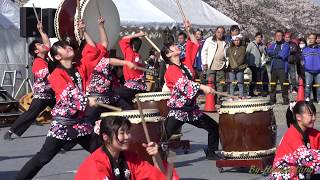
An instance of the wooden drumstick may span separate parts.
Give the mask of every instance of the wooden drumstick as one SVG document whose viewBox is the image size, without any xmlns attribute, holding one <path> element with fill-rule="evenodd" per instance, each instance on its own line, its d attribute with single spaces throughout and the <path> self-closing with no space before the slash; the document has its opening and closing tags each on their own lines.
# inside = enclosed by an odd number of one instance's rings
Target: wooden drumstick
<svg viewBox="0 0 320 180">
<path fill-rule="evenodd" d="M 102 107 L 115 111 L 121 112 L 123 110 L 121 108 L 106 104 L 98 103 L 96 104 L 101 107 Z"/>
<path fill-rule="evenodd" d="M 213 89 L 213 94 L 221 95 L 222 96 L 229 97 L 235 99 L 239 99 L 239 97 L 237 96 L 230 95 L 226 93 L 219 92 Z"/>
<path fill-rule="evenodd" d="M 175 152 L 171 151 L 169 151 L 167 160 L 168 166 L 167 164 L 166 175 L 166 180 L 172 180 L 173 173 L 174 169 L 174 164 L 173 159 L 176 154 Z"/>
<path fill-rule="evenodd" d="M 77 2 L 77 11 L 78 13 L 77 15 L 79 22 L 81 18 L 80 9 L 80 0 L 77 0 L 76 4 Z"/>
<path fill-rule="evenodd" d="M 140 99 L 139 94 L 136 94 L 136 100 L 138 107 L 140 115 L 143 128 L 146 138 L 147 142 L 148 143 L 152 142 L 151 141 L 147 126 L 145 121 L 143 112 Z M 164 174 L 165 172 L 164 167 L 162 161 L 162 160 L 159 153 L 157 155 L 153 156 L 152 157 L 152 161 L 153 159 L 154 166 L 158 167 Z"/>
<path fill-rule="evenodd" d="M 38 15 L 36 11 L 36 9 L 34 5 L 34 3 L 32 4 L 33 6 L 33 10 L 36 17 L 38 23 L 40 23 L 40 21 Z"/>
<path fill-rule="evenodd" d="M 176 0 L 177 5 L 180 13 L 184 21 L 187 20 L 187 19 L 185 15 L 179 0 Z"/>
<path fill-rule="evenodd" d="M 160 53 L 160 50 L 155 44 L 148 36 L 144 36 L 147 41 Z"/>
<path fill-rule="evenodd" d="M 99 17 L 101 17 L 101 12 L 99 6 L 98 0 L 95 0 L 96 7 L 98 12 Z"/>
</svg>

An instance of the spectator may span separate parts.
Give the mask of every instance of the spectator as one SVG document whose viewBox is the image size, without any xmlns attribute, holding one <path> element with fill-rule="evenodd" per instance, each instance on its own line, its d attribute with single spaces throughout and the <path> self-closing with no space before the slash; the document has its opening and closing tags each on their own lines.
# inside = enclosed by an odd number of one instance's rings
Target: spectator
<svg viewBox="0 0 320 180">
<path fill-rule="evenodd" d="M 297 62 L 297 71 L 298 77 L 303 79 L 305 82 L 305 76 L 304 67 L 302 55 L 302 50 L 307 46 L 307 42 L 306 39 L 302 38 L 299 38 L 299 49 L 298 54 L 299 60 Z"/>
<path fill-rule="evenodd" d="M 269 56 L 271 59 L 271 82 L 276 83 L 279 81 L 281 84 L 282 96 L 284 105 L 289 105 L 288 87 L 282 84 L 286 82 L 287 82 L 287 74 L 288 58 L 290 54 L 290 47 L 288 43 L 284 41 L 283 37 L 283 33 L 281 30 L 277 30 L 275 34 L 275 42 L 271 43 L 270 47 L 267 48 L 267 52 Z M 276 104 L 276 90 L 277 85 L 271 85 L 271 90 L 270 99 L 272 104 Z"/>
<path fill-rule="evenodd" d="M 185 33 L 184 32 L 180 32 L 178 35 L 178 40 L 177 38 L 178 42 L 177 45 L 181 52 L 179 56 L 180 60 L 183 62 L 185 58 L 185 53 L 186 43 L 186 39 L 187 37 Z"/>
<path fill-rule="evenodd" d="M 284 37 L 285 41 L 289 44 L 290 48 L 290 54 L 288 60 L 289 72 L 290 80 L 292 88 L 292 93 L 295 94 L 297 93 L 297 83 L 296 72 L 297 74 L 296 66 L 298 58 L 298 45 L 292 41 L 292 33 L 290 32 L 286 32 Z"/>
<path fill-rule="evenodd" d="M 203 32 L 199 29 L 197 29 L 194 33 L 194 35 L 199 44 L 199 48 L 196 56 L 195 62 L 193 67 L 195 68 L 196 74 L 201 80 L 202 81 L 204 77 L 203 76 L 201 56 L 201 52 L 203 45 L 205 41 L 203 38 Z"/>
<path fill-rule="evenodd" d="M 302 57 L 304 65 L 306 86 L 305 91 L 305 93 L 306 101 L 310 101 L 310 95 L 312 83 L 313 79 L 314 79 L 316 84 L 320 84 L 320 48 L 316 43 L 316 39 L 317 37 L 315 33 L 310 33 L 308 37 L 308 46 L 303 49 L 302 52 Z M 320 89 L 318 86 L 317 88 L 317 99 L 315 96 L 314 98 L 319 104 L 320 96 Z"/>
<path fill-rule="evenodd" d="M 232 83 L 236 80 L 238 85 L 239 91 L 239 96 L 243 96 L 244 95 L 243 88 L 244 75 L 244 71 L 247 66 L 246 61 L 245 63 L 246 50 L 245 46 L 242 45 L 242 35 L 240 34 L 236 36 L 233 36 L 232 42 L 230 48 L 227 49 L 227 53 L 226 53 L 230 63 L 229 70 L 229 74 L 230 90 L 230 94 L 234 95 L 235 83 Z"/>
<path fill-rule="evenodd" d="M 236 36 L 240 34 L 240 29 L 238 25 L 232 25 L 230 28 L 230 32 L 228 33 L 231 33 L 227 36 L 226 37 L 226 41 L 230 43 L 231 43 L 233 35 L 234 36 Z"/>
<path fill-rule="evenodd" d="M 266 65 L 265 67 L 266 61 L 266 56 L 265 47 L 262 42 L 263 35 L 259 32 L 258 31 L 255 35 L 255 40 L 249 43 L 246 50 L 246 57 L 248 65 L 252 73 L 252 83 L 250 84 L 249 91 L 249 96 L 253 96 L 251 97 L 257 96 L 254 94 L 254 90 L 256 86 L 256 82 L 263 81 L 263 75 L 266 74 Z M 263 96 L 267 96 L 268 92 L 268 86 L 267 81 L 263 86 L 263 90 L 261 91 Z M 260 90 L 261 90 L 261 86 L 257 86 Z"/>
<path fill-rule="evenodd" d="M 228 46 L 228 43 L 224 40 L 225 36 L 224 35 L 225 31 L 224 27 L 220 26 L 218 27 L 217 27 L 215 31 L 215 35 L 212 36 L 206 39 L 201 52 L 201 58 L 202 62 L 203 70 L 206 71 L 206 75 L 207 81 L 210 77 L 213 80 L 218 91 L 222 92 L 224 89 L 224 84 L 218 83 L 221 81 L 225 81 L 226 68 L 228 65 L 227 59 L 225 53 Z M 218 103 L 220 103 L 219 100 Z"/>
<path fill-rule="evenodd" d="M 316 45 L 317 43 L 319 47 L 320 44 L 320 34 L 317 34 Z"/>
</svg>

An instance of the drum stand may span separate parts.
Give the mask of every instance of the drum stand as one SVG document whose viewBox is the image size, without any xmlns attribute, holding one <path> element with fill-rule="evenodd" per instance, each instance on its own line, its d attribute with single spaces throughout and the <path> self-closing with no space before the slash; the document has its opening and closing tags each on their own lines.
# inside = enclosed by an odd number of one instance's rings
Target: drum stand
<svg viewBox="0 0 320 180">
<path fill-rule="evenodd" d="M 274 155 L 270 155 L 270 156 L 263 157 L 255 159 L 227 159 L 217 160 L 216 162 L 216 166 L 221 174 L 224 170 L 223 167 L 243 168 L 250 168 L 249 173 L 256 174 L 261 174 L 264 176 L 268 175 L 271 171 L 272 163 L 273 165 Z"/>
</svg>

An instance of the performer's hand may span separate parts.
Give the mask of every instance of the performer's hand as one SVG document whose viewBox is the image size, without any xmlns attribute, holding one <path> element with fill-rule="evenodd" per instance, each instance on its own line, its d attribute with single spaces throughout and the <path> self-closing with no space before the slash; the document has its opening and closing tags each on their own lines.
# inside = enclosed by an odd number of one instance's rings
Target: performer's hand
<svg viewBox="0 0 320 180">
<path fill-rule="evenodd" d="M 97 101 L 95 100 L 98 100 L 94 97 L 88 97 L 89 105 L 91 107 L 97 107 Z"/>
<path fill-rule="evenodd" d="M 147 36 L 147 33 L 143 31 L 141 31 L 137 34 L 142 37 L 143 36 Z"/>
<path fill-rule="evenodd" d="M 94 134 L 95 132 L 98 136 L 100 133 L 100 126 L 101 120 L 99 120 L 95 122 L 94 130 Z"/>
<path fill-rule="evenodd" d="M 99 25 L 103 25 L 105 21 L 106 20 L 102 17 L 99 17 L 98 22 Z"/>
<path fill-rule="evenodd" d="M 187 20 L 184 20 L 184 27 L 187 29 L 185 30 L 189 30 L 191 28 L 191 24 L 189 20 L 185 19 Z"/>
<path fill-rule="evenodd" d="M 200 85 L 200 88 L 205 94 L 209 94 L 214 92 L 214 91 L 211 87 L 204 85 Z"/>
<path fill-rule="evenodd" d="M 40 20 L 37 24 L 37 28 L 39 32 L 43 32 L 43 26 L 41 21 Z"/>
<path fill-rule="evenodd" d="M 136 65 L 133 63 L 129 61 L 124 61 L 126 62 L 126 66 L 130 69 L 136 69 Z"/>
<path fill-rule="evenodd" d="M 143 143 L 142 145 L 144 145 L 142 146 L 146 148 L 147 153 L 151 156 L 153 156 L 159 153 L 158 150 L 158 146 L 155 142 L 151 142 L 147 144 Z"/>
<path fill-rule="evenodd" d="M 83 19 L 81 19 L 78 24 L 78 27 L 80 31 L 85 32 L 86 26 L 86 25 Z"/>
</svg>

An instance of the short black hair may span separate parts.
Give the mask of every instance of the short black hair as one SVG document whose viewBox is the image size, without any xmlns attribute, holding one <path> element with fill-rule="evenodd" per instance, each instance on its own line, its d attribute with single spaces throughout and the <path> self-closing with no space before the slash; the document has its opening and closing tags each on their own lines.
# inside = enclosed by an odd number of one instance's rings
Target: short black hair
<svg viewBox="0 0 320 180">
<path fill-rule="evenodd" d="M 239 30 L 240 32 L 240 29 L 238 25 L 232 25 L 230 28 L 230 32 L 231 32 L 235 30 Z"/>
<path fill-rule="evenodd" d="M 263 34 L 261 32 L 257 32 L 255 35 L 255 37 L 260 36 L 263 38 Z"/>
<path fill-rule="evenodd" d="M 56 61 L 55 57 L 58 53 L 58 48 L 60 47 L 65 48 L 63 47 L 69 46 L 69 43 L 65 41 L 60 40 L 60 41 L 55 42 L 51 47 L 50 50 L 50 54 L 53 60 Z"/>
<path fill-rule="evenodd" d="M 184 38 L 185 40 L 187 37 L 186 33 L 182 32 L 181 32 L 177 35 L 180 36 L 182 35 Z"/>
<path fill-rule="evenodd" d="M 171 46 L 174 44 L 170 42 L 166 42 L 165 44 L 164 42 L 163 48 L 162 48 L 160 53 L 162 57 L 162 58 L 166 64 L 170 64 L 170 62 L 171 62 L 169 57 L 167 57 L 167 55 L 170 51 L 170 46 Z"/>
<path fill-rule="evenodd" d="M 103 141 L 103 134 L 106 134 L 111 140 L 115 136 L 118 141 L 117 137 L 118 133 L 118 132 L 121 127 L 124 127 L 130 130 L 131 126 L 131 123 L 127 118 L 119 116 L 106 116 L 108 117 L 103 117 L 100 123 L 100 130 L 99 135 L 102 141 Z"/>
<path fill-rule="evenodd" d="M 196 29 L 194 32 L 194 33 L 199 32 L 200 32 L 201 36 L 203 36 L 203 31 L 200 29 Z"/>
<path fill-rule="evenodd" d="M 142 44 L 142 40 L 139 38 L 132 38 L 130 41 L 130 45 L 137 53 L 140 49 Z"/>
<path fill-rule="evenodd" d="M 41 43 L 42 42 L 38 40 L 34 40 L 29 44 L 28 49 L 28 51 L 30 55 L 34 58 L 38 57 L 37 56 L 37 53 L 34 52 L 37 50 L 36 45 L 37 43 Z"/>
<path fill-rule="evenodd" d="M 275 34 L 280 33 L 283 35 L 284 35 L 284 32 L 281 30 L 277 30 L 276 29 Z"/>
</svg>

